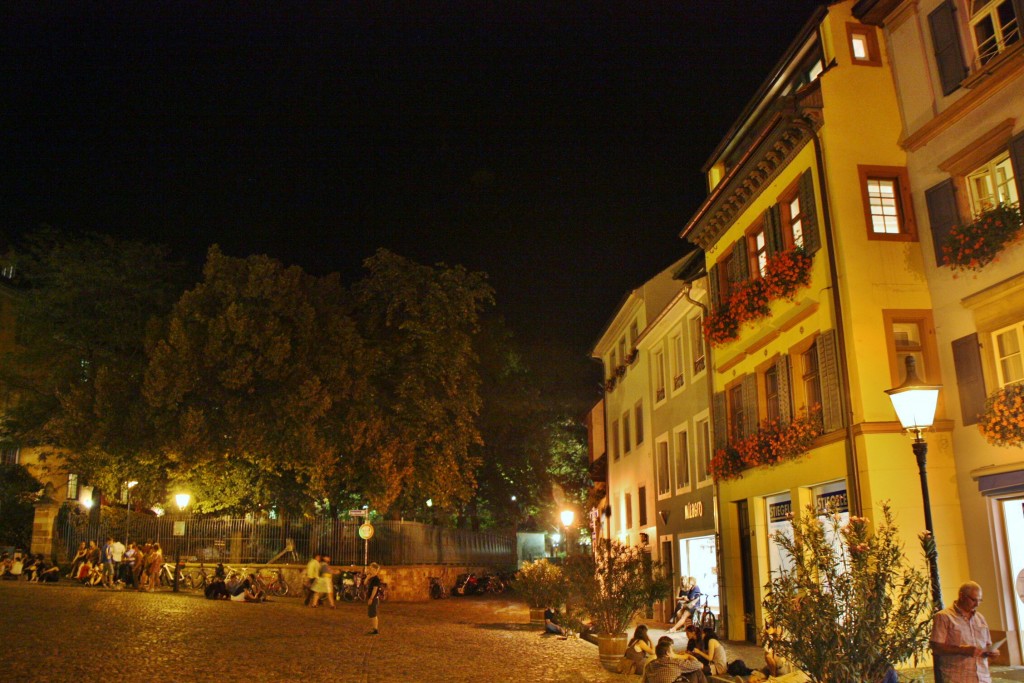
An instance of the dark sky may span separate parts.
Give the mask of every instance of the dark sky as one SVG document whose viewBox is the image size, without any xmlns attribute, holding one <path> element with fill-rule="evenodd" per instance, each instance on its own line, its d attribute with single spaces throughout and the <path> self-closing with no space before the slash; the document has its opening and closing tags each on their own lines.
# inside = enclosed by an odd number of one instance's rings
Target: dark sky
<svg viewBox="0 0 1024 683">
<path fill-rule="evenodd" d="M 360 2 L 325 3 L 82 3 L 68 9 L 52 3 L 7 3 L 0 15 L 0 224 L 8 240 L 41 223 L 160 241 L 195 263 L 214 241 L 230 254 L 266 253 L 319 274 L 338 270 L 350 280 L 359 276 L 361 260 L 382 246 L 424 262 L 443 261 L 489 272 L 500 310 L 524 340 L 556 341 L 585 354 L 625 292 L 685 253 L 677 234 L 705 195 L 700 167 L 813 9 L 814 0 L 676 0 L 672 2 Z"/>
</svg>

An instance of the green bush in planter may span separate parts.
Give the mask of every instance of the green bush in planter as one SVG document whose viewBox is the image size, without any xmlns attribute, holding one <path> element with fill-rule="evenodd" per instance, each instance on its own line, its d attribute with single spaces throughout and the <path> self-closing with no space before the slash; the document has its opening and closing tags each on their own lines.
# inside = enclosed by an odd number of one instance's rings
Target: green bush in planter
<svg viewBox="0 0 1024 683">
<path fill-rule="evenodd" d="M 564 573 L 567 588 L 566 607 L 566 622 L 573 630 L 580 631 L 590 622 L 599 635 L 617 635 L 625 632 L 633 620 L 650 605 L 671 595 L 671 578 L 667 576 L 661 563 L 653 562 L 649 553 L 637 546 L 629 546 L 602 539 L 595 546 L 595 555 L 572 556 L 567 562 Z"/>
<path fill-rule="evenodd" d="M 540 559 L 532 562 L 525 562 L 516 574 L 513 583 L 513 589 L 524 598 L 530 607 L 536 609 L 559 606 L 564 602 L 566 590 L 562 569 L 545 559 Z"/>
</svg>

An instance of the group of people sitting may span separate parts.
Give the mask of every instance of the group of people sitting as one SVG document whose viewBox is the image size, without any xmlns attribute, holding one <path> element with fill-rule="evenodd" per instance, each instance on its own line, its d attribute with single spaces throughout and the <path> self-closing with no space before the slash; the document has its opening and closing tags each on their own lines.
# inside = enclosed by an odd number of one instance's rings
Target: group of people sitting
<svg viewBox="0 0 1024 683">
<path fill-rule="evenodd" d="M 226 580 L 226 572 L 223 563 L 218 563 L 213 574 L 204 590 L 205 598 L 213 600 L 228 600 L 238 602 L 256 603 L 269 601 L 254 574 L 250 573 L 237 583 L 229 584 Z"/>
<path fill-rule="evenodd" d="M 71 561 L 71 568 L 66 577 L 90 586 L 102 586 L 110 588 L 120 588 L 129 587 L 144 591 L 152 591 L 159 585 L 160 573 L 164 563 L 164 557 L 160 544 L 148 541 L 141 545 L 131 542 L 127 546 L 109 536 L 101 548 L 96 541 L 81 542 Z"/>
<path fill-rule="evenodd" d="M 22 578 L 36 582 L 57 582 L 59 575 L 59 568 L 48 560 L 43 554 L 32 555 L 24 553 L 20 550 L 15 550 L 13 554 L 5 552 L 0 557 L 0 578 L 11 580 Z"/>
<path fill-rule="evenodd" d="M 727 673 L 727 654 L 724 646 L 717 638 L 712 628 L 705 629 L 702 636 L 692 624 L 687 627 L 687 648 L 685 653 L 675 653 L 673 637 L 666 635 L 661 637 L 656 646 L 650 639 L 647 626 L 642 624 L 637 626 L 628 644 L 620 665 L 620 673 L 642 673 L 644 682 L 658 683 L 672 681 L 705 682 L 708 676 Z"/>
</svg>

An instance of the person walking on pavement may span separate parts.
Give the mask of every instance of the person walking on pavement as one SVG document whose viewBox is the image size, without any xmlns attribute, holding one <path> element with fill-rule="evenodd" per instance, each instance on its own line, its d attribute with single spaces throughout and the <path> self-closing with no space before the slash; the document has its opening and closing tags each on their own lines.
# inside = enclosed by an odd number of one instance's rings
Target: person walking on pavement
<svg viewBox="0 0 1024 683">
<path fill-rule="evenodd" d="M 322 555 L 319 567 L 319 573 L 312 587 L 314 594 L 310 606 L 315 608 L 325 594 L 331 608 L 335 610 L 336 606 L 334 595 L 333 572 L 330 567 L 331 556 L 327 555 Z"/>
<path fill-rule="evenodd" d="M 368 608 L 368 615 L 370 622 L 371 629 L 366 635 L 379 635 L 379 628 L 378 611 L 380 599 L 381 581 L 379 574 L 380 570 L 379 564 L 375 562 L 369 565 L 368 572 L 367 592 Z"/>
<path fill-rule="evenodd" d="M 944 681 L 963 683 L 990 683 L 992 679 L 989 669 L 989 659 L 1000 654 L 999 650 L 993 646 L 987 621 L 977 610 L 983 598 L 981 586 L 977 582 L 969 581 L 960 586 L 957 600 L 950 606 L 935 614 L 930 641 L 933 654 Z"/>
<path fill-rule="evenodd" d="M 303 587 L 305 596 L 304 601 L 304 606 L 309 606 L 312 600 L 314 593 L 313 587 L 320 574 L 320 565 L 322 558 L 320 553 L 316 551 L 307 564 L 305 572 L 305 580 Z"/>
</svg>

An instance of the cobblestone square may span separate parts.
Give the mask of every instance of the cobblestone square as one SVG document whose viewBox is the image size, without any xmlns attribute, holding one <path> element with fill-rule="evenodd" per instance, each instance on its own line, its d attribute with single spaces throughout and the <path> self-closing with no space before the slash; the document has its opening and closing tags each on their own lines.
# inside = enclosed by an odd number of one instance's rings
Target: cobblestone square
<svg viewBox="0 0 1024 683">
<path fill-rule="evenodd" d="M 69 584 L 45 585 L 22 582 L 0 582 L 0 679 L 14 681 L 230 681 L 490 681 L 621 682 L 626 678 L 602 670 L 595 645 L 577 639 L 561 640 L 540 635 L 538 627 L 530 625 L 525 605 L 502 598 L 455 598 L 423 603 L 383 603 L 381 610 L 381 636 L 368 636 L 365 604 L 339 604 L 337 610 L 303 608 L 299 599 L 283 598 L 262 605 L 206 600 L 199 594 L 147 593 L 84 588 Z"/>
</svg>

